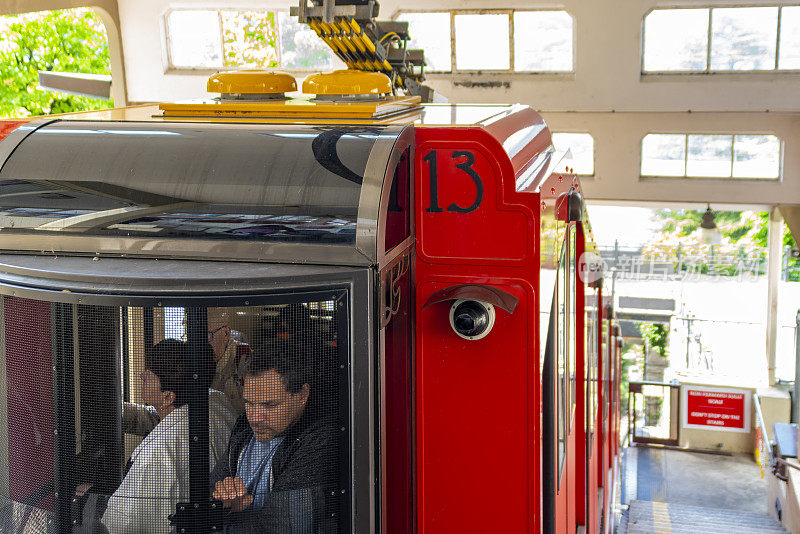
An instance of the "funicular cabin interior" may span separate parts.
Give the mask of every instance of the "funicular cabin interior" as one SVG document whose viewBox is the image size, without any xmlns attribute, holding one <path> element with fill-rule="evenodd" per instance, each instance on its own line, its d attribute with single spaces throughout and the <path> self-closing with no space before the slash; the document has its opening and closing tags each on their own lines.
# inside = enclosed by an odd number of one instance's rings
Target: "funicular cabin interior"
<svg viewBox="0 0 800 534">
<path fill-rule="evenodd" d="M 0 382 L 0 488 L 3 532 L 210 532 L 232 527 L 233 532 L 339 533 L 552 532 L 609 532 L 616 453 L 615 399 L 618 357 L 602 295 L 602 280 L 589 260 L 593 247 L 579 182 L 553 150 L 549 130 L 538 114 L 524 106 L 426 104 L 385 94 L 338 103 L 329 98 L 209 101 L 122 109 L 4 124 L 0 152 Z M 241 523 L 213 497 L 213 468 L 223 448 L 216 437 L 229 431 L 245 400 L 235 394 L 249 371 L 238 367 L 276 343 L 305 373 L 306 399 L 301 418 L 312 419 L 323 439 L 308 475 L 271 488 L 266 505 L 272 515 Z M 155 347 L 168 338 L 185 343 L 185 409 L 184 474 L 164 470 L 160 484 L 120 490 L 141 439 L 129 432 L 125 416 L 142 398 Z M 229 365 L 235 379 L 222 409 L 207 387 Z"/>
</svg>

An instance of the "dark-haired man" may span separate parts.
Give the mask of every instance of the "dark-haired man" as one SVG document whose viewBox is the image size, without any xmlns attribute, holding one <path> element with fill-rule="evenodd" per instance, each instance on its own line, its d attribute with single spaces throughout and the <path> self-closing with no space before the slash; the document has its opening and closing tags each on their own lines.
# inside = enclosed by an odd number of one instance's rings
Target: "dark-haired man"
<svg viewBox="0 0 800 534">
<path fill-rule="evenodd" d="M 337 484 L 337 456 L 335 427 L 332 419 L 321 412 L 319 402 L 325 392 L 314 390 L 321 382 L 314 379 L 312 370 L 315 354 L 288 342 L 276 342 L 261 348 L 254 353 L 244 380 L 245 417 L 240 417 L 232 433 L 227 456 L 212 476 L 216 482 L 213 496 L 231 511 L 227 521 L 230 532 L 297 534 L 335 532 L 335 521 L 331 519 L 332 499 L 326 498 Z"/>
<path fill-rule="evenodd" d="M 145 368 L 141 376 L 141 401 L 155 409 L 159 417 L 159 422 L 132 453 L 128 471 L 117 491 L 110 497 L 102 522 L 111 534 L 144 533 L 169 533 L 171 529 L 168 516 L 174 512 L 176 503 L 189 500 L 189 453 L 188 404 L 193 386 L 191 358 L 197 358 L 201 370 L 200 377 L 206 390 L 214 377 L 215 365 L 211 346 L 207 347 L 198 354 L 191 355 L 187 343 L 173 339 L 166 339 L 155 345 L 145 354 Z M 227 439 L 237 416 L 221 392 L 209 389 L 210 459 L 212 469 L 223 457 L 227 446 Z"/>
</svg>

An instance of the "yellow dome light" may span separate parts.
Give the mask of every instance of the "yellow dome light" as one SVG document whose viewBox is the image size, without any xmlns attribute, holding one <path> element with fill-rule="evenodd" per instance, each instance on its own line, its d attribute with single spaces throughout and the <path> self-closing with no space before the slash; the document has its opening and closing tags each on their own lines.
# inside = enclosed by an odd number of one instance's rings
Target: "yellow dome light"
<svg viewBox="0 0 800 534">
<path fill-rule="evenodd" d="M 377 72 L 368 72 L 350 69 L 310 75 L 305 80 L 302 87 L 304 93 L 317 95 L 319 99 L 329 99 L 337 97 L 357 97 L 361 96 L 378 97 L 391 93 L 392 89 L 391 80 L 385 74 Z"/>
<path fill-rule="evenodd" d="M 237 71 L 225 71 L 216 73 L 209 78 L 207 84 L 207 91 L 213 93 L 220 93 L 222 99 L 234 99 L 250 100 L 284 98 L 286 92 L 297 91 L 297 83 L 293 76 L 285 73 L 259 70 L 239 70 Z"/>
</svg>

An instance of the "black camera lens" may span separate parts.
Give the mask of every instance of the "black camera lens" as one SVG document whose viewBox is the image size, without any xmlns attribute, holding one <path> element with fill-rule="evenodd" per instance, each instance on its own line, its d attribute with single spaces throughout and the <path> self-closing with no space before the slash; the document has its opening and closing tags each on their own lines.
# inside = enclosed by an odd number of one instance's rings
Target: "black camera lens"
<svg viewBox="0 0 800 534">
<path fill-rule="evenodd" d="M 453 316 L 453 326 L 456 331 L 463 336 L 472 337 L 480 335 L 485 331 L 489 324 L 489 317 L 488 310 L 482 305 L 475 301 L 465 301 L 458 305 L 454 311 Z"/>
</svg>

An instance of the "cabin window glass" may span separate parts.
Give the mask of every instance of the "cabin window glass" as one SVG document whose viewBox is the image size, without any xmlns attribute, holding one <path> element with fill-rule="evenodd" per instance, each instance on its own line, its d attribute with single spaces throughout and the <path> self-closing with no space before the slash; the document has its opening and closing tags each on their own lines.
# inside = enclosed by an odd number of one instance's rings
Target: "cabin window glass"
<svg viewBox="0 0 800 534">
<path fill-rule="evenodd" d="M 649 134 L 642 140 L 642 153 L 641 176 L 668 176 L 700 178 L 780 179 L 781 143 L 779 138 L 773 135 L 729 134 Z"/>
<path fill-rule="evenodd" d="M 571 223 L 568 233 L 569 258 L 568 279 L 568 303 L 569 307 L 568 328 L 568 357 L 569 379 L 569 406 L 567 426 L 567 431 L 569 431 L 573 414 L 575 409 L 576 397 L 576 363 L 577 359 L 576 326 L 577 303 L 576 298 L 577 294 L 576 241 L 576 225 Z"/>
<path fill-rule="evenodd" d="M 557 431 L 557 457 L 558 483 L 559 489 L 566 455 L 566 442 L 568 434 L 568 372 L 568 323 L 569 319 L 568 312 L 569 306 L 568 283 L 568 257 L 569 251 L 568 246 L 565 241 L 562 247 L 558 266 L 557 293 L 557 307 L 558 311 L 557 326 L 557 373 L 556 377 Z"/>
<path fill-rule="evenodd" d="M 567 161 L 567 165 L 573 169 L 576 175 L 589 176 L 594 175 L 594 144 L 593 137 L 587 133 L 572 133 L 558 132 L 552 134 L 552 141 L 553 145 L 557 151 L 570 151 L 571 159 Z"/>
<path fill-rule="evenodd" d="M 612 341 L 610 335 L 609 324 L 609 320 L 603 320 L 603 369 L 602 392 L 602 403 L 601 408 L 603 412 L 602 417 L 603 421 L 606 421 L 610 412 L 610 379 L 611 361 Z"/>
<path fill-rule="evenodd" d="M 397 21 L 405 21 L 409 23 L 409 32 L 410 38 L 406 48 L 424 50 L 425 60 L 427 64 L 426 71 L 448 71 L 452 70 L 451 56 L 452 52 L 450 34 L 451 36 L 451 21 L 449 12 L 423 12 L 421 13 L 402 13 L 397 17 Z"/>
<path fill-rule="evenodd" d="M 597 400 L 596 401 L 597 387 L 597 303 L 597 291 L 590 287 L 586 286 L 585 301 L 585 356 L 586 376 L 587 380 L 586 393 L 587 434 L 589 439 L 588 446 L 593 442 L 595 424 Z"/>
<path fill-rule="evenodd" d="M 241 447 L 241 458 L 263 457 L 246 452 L 248 445 L 261 452 L 272 447 L 271 484 L 252 478 L 246 487 L 277 532 L 288 531 L 290 517 L 323 534 L 350 531 L 349 395 L 347 341 L 339 332 L 347 332 L 344 292 L 328 291 L 299 299 L 294 295 L 251 297 L 246 301 L 225 300 L 223 307 L 208 299 L 209 308 L 175 302 L 169 306 L 106 306 L 0 297 L 0 378 L 4 386 L 0 395 L 0 499 L 9 512 L 0 516 L 0 530 L 12 532 L 72 531 L 74 525 L 94 531 L 100 522 L 111 532 L 170 532 L 170 516 L 181 502 L 193 511 L 190 481 L 208 479 L 210 491 L 219 477 L 229 474 L 228 445 Z M 197 457 L 191 421 L 200 422 L 200 435 L 208 438 L 209 458 Z M 197 395 L 208 396 L 208 414 L 196 410 Z M 239 426 L 234 430 L 235 420 L 244 413 Z M 127 383 L 129 401 L 122 395 Z"/>
<path fill-rule="evenodd" d="M 642 71 L 646 73 L 715 72 L 729 72 L 733 73 L 793 70 L 800 68 L 800 39 L 798 33 L 800 14 L 800 6 L 742 6 L 738 7 L 721 7 L 656 9 L 646 15 L 643 26 L 643 52 Z"/>
<path fill-rule="evenodd" d="M 514 11 L 514 70 L 519 71 L 548 72 L 568 72 L 573 70 L 573 19 L 566 11 Z"/>
<path fill-rule="evenodd" d="M 505 14 L 455 14 L 455 46 L 456 68 L 460 70 L 505 70 L 510 68 L 510 50 L 509 41 L 510 29 L 509 16 Z"/>
<path fill-rule="evenodd" d="M 182 308 L 164 308 L 164 337 L 182 340 L 186 340 L 186 319 L 185 310 Z"/>
<path fill-rule="evenodd" d="M 411 211 L 410 206 L 410 151 L 406 149 L 396 167 L 392 181 L 386 215 L 385 240 L 385 252 L 389 251 L 401 243 L 410 236 Z"/>
</svg>

